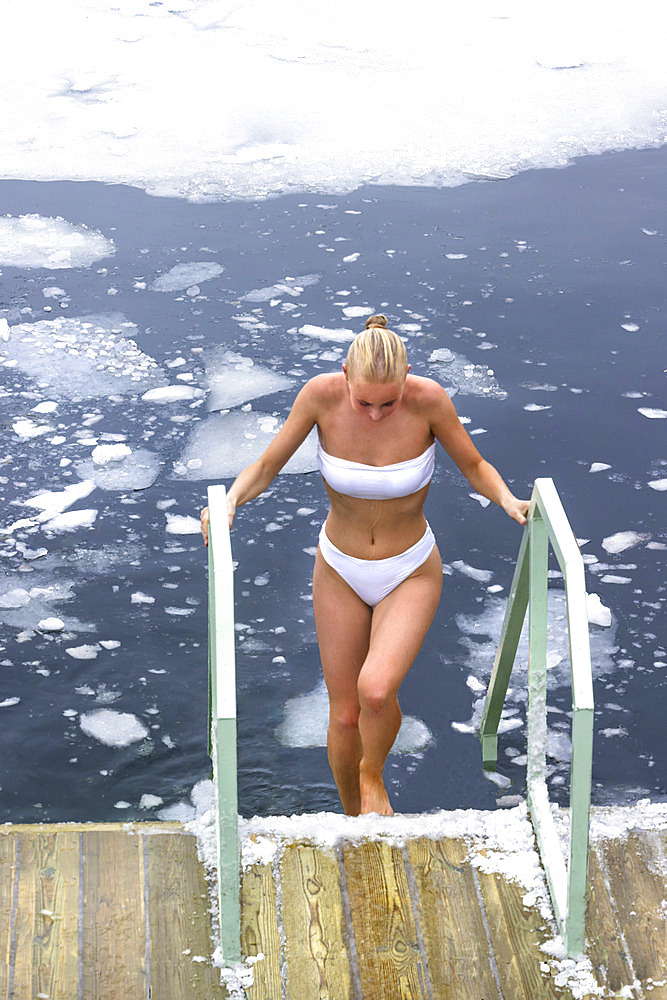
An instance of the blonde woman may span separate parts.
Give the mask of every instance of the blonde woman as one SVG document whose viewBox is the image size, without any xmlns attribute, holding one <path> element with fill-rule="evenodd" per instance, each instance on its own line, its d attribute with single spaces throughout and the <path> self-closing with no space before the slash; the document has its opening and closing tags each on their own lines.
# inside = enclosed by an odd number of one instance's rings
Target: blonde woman
<svg viewBox="0 0 667 1000">
<path fill-rule="evenodd" d="M 436 611 L 442 588 L 442 564 L 434 537 L 423 513 L 439 441 L 475 490 L 500 506 L 513 519 L 524 525 L 529 503 L 515 498 L 494 467 L 483 459 L 459 420 L 448 393 L 433 379 L 410 375 L 404 342 L 387 327 L 386 316 L 374 315 L 352 343 L 341 373 L 321 374 L 308 381 L 297 396 L 286 421 L 262 456 L 239 474 L 227 494 L 230 528 L 237 508 L 261 494 L 316 425 L 318 429 L 318 461 L 331 507 L 320 533 L 313 578 L 314 613 L 323 671 L 329 697 L 328 757 L 345 813 L 393 813 L 383 780 L 384 764 L 401 725 L 398 691 L 419 650 Z M 208 510 L 202 510 L 202 530 L 207 541 Z"/>
</svg>

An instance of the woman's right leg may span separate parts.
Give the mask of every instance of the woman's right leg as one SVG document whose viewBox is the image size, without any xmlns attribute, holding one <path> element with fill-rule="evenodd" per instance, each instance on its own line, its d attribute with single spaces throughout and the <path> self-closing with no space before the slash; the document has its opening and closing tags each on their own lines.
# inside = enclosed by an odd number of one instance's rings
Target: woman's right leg
<svg viewBox="0 0 667 1000">
<path fill-rule="evenodd" d="M 358 677 L 369 649 L 372 611 L 340 576 L 327 564 L 318 549 L 313 578 L 313 596 L 316 627 L 324 677 L 328 690 L 330 707 L 328 737 L 328 752 L 330 765 L 345 813 L 356 816 L 360 811 L 359 768 L 362 752 L 358 723 L 360 710 L 357 688 Z"/>
</svg>

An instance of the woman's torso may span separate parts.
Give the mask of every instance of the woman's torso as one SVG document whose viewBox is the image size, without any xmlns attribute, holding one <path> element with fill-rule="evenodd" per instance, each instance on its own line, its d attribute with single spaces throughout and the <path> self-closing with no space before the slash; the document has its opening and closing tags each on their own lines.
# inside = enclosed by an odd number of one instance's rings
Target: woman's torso
<svg viewBox="0 0 667 1000">
<path fill-rule="evenodd" d="M 342 374 L 330 377 L 323 397 L 318 426 L 320 444 L 328 456 L 380 468 L 423 456 L 434 440 L 429 421 L 420 400 L 420 379 L 409 375 L 399 405 L 390 415 L 376 422 L 356 413 L 351 405 L 346 381 Z M 428 489 L 428 483 L 415 492 L 389 499 L 364 499 L 335 490 L 325 479 L 325 486 L 331 505 L 326 524 L 327 535 L 333 544 L 347 554 L 363 559 L 378 559 L 390 557 L 404 551 L 420 539 L 426 527 L 423 508 Z M 391 485 L 391 471 L 387 470 L 387 482 Z M 349 472 L 354 479 L 354 466 Z"/>
</svg>

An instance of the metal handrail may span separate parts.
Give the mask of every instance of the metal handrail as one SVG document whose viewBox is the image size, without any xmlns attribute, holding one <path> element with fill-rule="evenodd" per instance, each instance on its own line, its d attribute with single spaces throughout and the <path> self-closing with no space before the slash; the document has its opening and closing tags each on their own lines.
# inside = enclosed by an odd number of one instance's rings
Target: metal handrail
<svg viewBox="0 0 667 1000">
<path fill-rule="evenodd" d="M 530 606 L 529 626 L 527 803 L 550 893 L 556 919 L 568 957 L 579 956 L 584 950 L 594 710 L 591 662 L 583 560 L 552 479 L 544 478 L 535 482 L 486 699 L 480 729 L 484 769 L 496 770 L 498 727 L 527 607 Z M 570 779 L 570 839 L 567 869 L 550 805 L 546 782 L 547 690 L 547 624 L 548 546 L 550 541 L 564 576 L 572 684 L 572 755 Z"/>
<path fill-rule="evenodd" d="M 209 637 L 209 700 L 210 718 L 209 747 L 213 766 L 214 804 L 218 869 L 218 895 L 221 949 L 225 963 L 239 962 L 241 958 L 239 885 L 240 855 L 238 817 L 236 691 L 233 568 L 225 488 L 222 484 L 208 487 L 209 527 L 208 563 L 209 579 L 208 627 Z"/>
</svg>

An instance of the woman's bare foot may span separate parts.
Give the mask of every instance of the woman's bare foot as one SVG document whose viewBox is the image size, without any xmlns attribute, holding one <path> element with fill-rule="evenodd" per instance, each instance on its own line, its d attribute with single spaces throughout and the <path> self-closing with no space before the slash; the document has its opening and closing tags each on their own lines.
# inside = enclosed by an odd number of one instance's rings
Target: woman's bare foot
<svg viewBox="0 0 667 1000">
<path fill-rule="evenodd" d="M 381 815 L 392 816 L 394 813 L 387 794 L 381 774 L 374 774 L 362 770 L 360 774 L 361 814 L 376 813 Z"/>
</svg>

